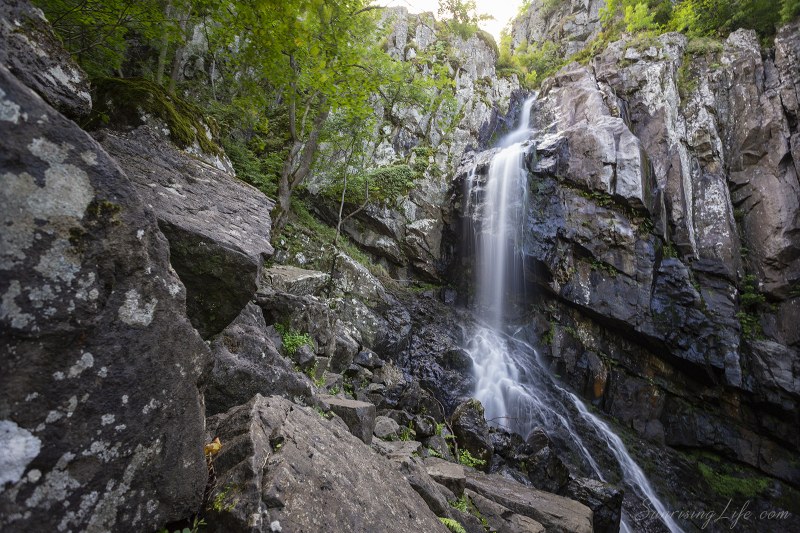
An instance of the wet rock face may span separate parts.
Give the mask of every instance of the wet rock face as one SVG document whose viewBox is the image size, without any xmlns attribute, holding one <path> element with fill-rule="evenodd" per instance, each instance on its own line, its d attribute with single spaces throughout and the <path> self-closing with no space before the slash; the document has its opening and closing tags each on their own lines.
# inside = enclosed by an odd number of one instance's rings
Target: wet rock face
<svg viewBox="0 0 800 533">
<path fill-rule="evenodd" d="M 794 484 L 797 472 L 788 464 L 796 460 L 798 395 L 794 386 L 800 338 L 788 324 L 798 322 L 800 265 L 798 158 L 798 24 L 779 30 L 773 58 L 762 54 L 754 32 L 739 31 L 701 53 L 681 34 L 664 34 L 642 47 L 623 40 L 610 45 L 586 67 L 572 63 L 544 82 L 533 112 L 534 142 L 527 159 L 530 195 L 524 246 L 527 279 L 538 293 L 537 311 L 528 327 L 557 372 L 592 401 L 649 440 L 684 447 L 706 447 Z M 484 152 L 464 162 L 456 178 L 455 191 L 476 162 L 479 175 L 492 153 Z M 761 296 L 768 304 L 751 304 Z"/>
<path fill-rule="evenodd" d="M 3 184 L 0 188 L 0 293 L 2 297 L 0 352 L 0 445 L 4 451 L 0 493 L 0 529 L 12 531 L 100 531 L 124 528 L 153 531 L 160 524 L 186 516 L 200 505 L 207 475 L 203 451 L 203 411 L 196 383 L 209 357 L 208 348 L 185 317 L 185 290 L 169 264 L 169 248 L 152 213 L 142 204 L 134 186 L 107 153 L 91 138 L 1 67 L 0 124 L 10 134 L 0 137 L 0 166 Z"/>
<path fill-rule="evenodd" d="M 88 77 L 77 65 L 55 35 L 40 9 L 35 8 L 26 0 L 8 0 L 0 4 L 0 41 L 4 42 L 0 50 L 0 64 L 4 65 L 24 84 L 31 88 L 53 107 L 68 117 L 75 119 L 87 116 L 92 108 Z"/>
<path fill-rule="evenodd" d="M 226 443 L 215 460 L 216 480 L 215 495 L 228 489 L 227 497 L 237 502 L 235 506 L 209 517 L 210 531 L 356 531 L 447 532 L 425 503 L 391 464 L 350 433 L 345 425 L 336 419 L 327 421 L 313 411 L 276 397 L 265 398 L 259 395 L 246 404 L 208 419 L 208 431 Z"/>
<path fill-rule="evenodd" d="M 451 425 L 460 448 L 467 451 L 475 458 L 483 462 L 482 469 L 489 470 L 494 449 L 487 422 L 484 415 L 484 408 L 478 400 L 470 399 L 457 407 L 451 418 Z"/>
<path fill-rule="evenodd" d="M 127 133 L 120 133 L 103 130 L 96 137 L 108 151 L 125 168 L 145 202 L 155 210 L 162 231 L 170 243 L 171 263 L 187 289 L 187 311 L 192 323 L 207 340 L 221 331 L 236 318 L 255 292 L 264 261 L 272 255 L 273 249 L 270 243 L 270 212 L 274 203 L 256 189 L 180 150 L 163 139 L 147 126 Z"/>
</svg>

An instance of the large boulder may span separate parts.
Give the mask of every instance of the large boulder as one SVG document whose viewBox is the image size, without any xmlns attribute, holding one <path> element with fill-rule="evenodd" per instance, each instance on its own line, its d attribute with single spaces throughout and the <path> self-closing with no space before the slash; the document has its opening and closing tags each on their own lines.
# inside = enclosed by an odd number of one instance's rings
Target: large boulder
<svg viewBox="0 0 800 533">
<path fill-rule="evenodd" d="M 360 439 L 366 444 L 371 444 L 376 422 L 376 410 L 374 405 L 370 403 L 354 400 L 345 399 L 328 396 L 323 396 L 322 399 L 330 408 L 330 410 L 340 417 L 350 429 L 351 433 Z"/>
<path fill-rule="evenodd" d="M 265 398 L 257 394 L 249 403 L 208 419 L 208 431 L 221 439 L 222 448 L 214 463 L 217 487 L 211 497 L 224 493 L 236 505 L 223 504 L 221 512 L 212 512 L 208 519 L 210 531 L 292 531 L 326 532 L 355 531 L 447 532 L 422 500 L 388 462 L 351 434 L 338 419 L 327 421 L 312 411 L 277 397 Z"/>
<path fill-rule="evenodd" d="M 263 271 L 260 283 L 260 287 L 270 287 L 275 290 L 292 294 L 297 296 L 316 295 L 329 283 L 330 276 L 322 272 L 303 269 L 288 265 L 275 265 Z"/>
<path fill-rule="evenodd" d="M 318 355 L 329 357 L 334 355 L 336 346 L 336 336 L 339 329 L 337 317 L 325 301 L 310 295 L 299 296 L 270 289 L 263 289 L 256 294 L 255 301 L 262 310 L 267 324 L 281 324 L 290 330 L 309 335 L 314 342 Z M 344 368 L 335 368 L 331 360 L 331 369 L 338 372 Z"/>
<path fill-rule="evenodd" d="M 489 432 L 489 428 L 484 416 L 484 408 L 477 399 L 470 399 L 457 407 L 451 418 L 451 425 L 460 449 L 468 452 L 475 458 L 484 462 L 483 467 L 488 470 L 490 465 L 494 449 Z"/>
<path fill-rule="evenodd" d="M 270 336 L 261 309 L 256 305 L 250 302 L 235 320 L 212 341 L 213 366 L 206 380 L 205 400 L 208 414 L 216 414 L 247 402 L 257 393 L 264 395 L 277 395 L 296 400 L 310 398 L 313 394 L 312 382 L 302 373 L 295 371 L 293 364 L 279 353 Z"/>
<path fill-rule="evenodd" d="M 152 212 L 143 205 L 137 191 L 114 160 L 92 139 L 0 66 L 0 121 L 5 135 L 0 136 L 0 219 L 0 292 L 2 296 L 0 352 L 0 448 L 3 458 L 0 492 L 0 529 L 8 531 L 67 531 L 154 530 L 163 523 L 189 516 L 200 506 L 207 476 L 203 447 L 203 409 L 196 383 L 209 357 L 209 350 L 185 316 L 185 290 L 169 264 L 170 250 Z"/>
<path fill-rule="evenodd" d="M 235 319 L 255 293 L 263 264 L 274 252 L 270 242 L 270 212 L 274 204 L 262 192 L 167 142 L 150 127 L 143 126 L 126 133 L 102 130 L 95 135 L 101 143 L 125 168 L 145 202 L 154 208 L 162 231 L 169 241 L 172 265 L 186 287 L 189 318 L 206 340 L 217 334 Z"/>
<path fill-rule="evenodd" d="M 465 492 L 471 503 L 493 530 L 504 533 L 545 533 L 545 528 L 538 522 L 526 516 L 515 514 L 509 509 L 501 505 L 470 490 Z"/>
<path fill-rule="evenodd" d="M 533 489 L 498 476 L 491 476 L 476 472 L 470 472 L 467 476 L 467 488 L 476 493 L 505 507 L 518 514 L 529 517 L 543 525 L 548 532 L 561 533 L 593 533 L 593 515 L 592 510 L 580 503 L 563 497 Z"/>
<path fill-rule="evenodd" d="M 619 531 L 622 512 L 622 507 L 624 491 L 606 483 L 587 478 L 573 478 L 569 483 L 565 492 L 566 496 L 582 503 L 591 509 L 593 513 L 594 527 L 594 533 L 615 533 Z"/>
<path fill-rule="evenodd" d="M 6 0 L 0 4 L 0 40 L 3 44 L 0 48 L 0 64 L 4 65 L 23 83 L 39 94 L 46 102 L 65 115 L 76 120 L 89 114 L 92 108 L 92 104 L 88 77 L 75 62 L 56 36 L 41 10 L 35 8 L 26 0 Z"/>
</svg>

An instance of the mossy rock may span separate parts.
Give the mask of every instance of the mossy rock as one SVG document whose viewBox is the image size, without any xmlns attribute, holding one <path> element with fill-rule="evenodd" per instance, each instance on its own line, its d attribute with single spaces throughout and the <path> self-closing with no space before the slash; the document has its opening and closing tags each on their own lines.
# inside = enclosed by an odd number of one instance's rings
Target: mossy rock
<svg viewBox="0 0 800 533">
<path fill-rule="evenodd" d="M 94 103 L 93 110 L 86 125 L 86 129 L 95 129 L 108 126 L 118 129 L 135 128 L 145 123 L 145 115 L 151 115 L 164 121 L 168 129 L 171 140 L 181 148 L 188 148 L 197 143 L 203 152 L 213 155 L 221 155 L 222 151 L 214 139 L 218 134 L 218 127 L 199 107 L 169 93 L 161 86 L 148 80 L 137 78 L 101 78 L 93 81 Z"/>
</svg>

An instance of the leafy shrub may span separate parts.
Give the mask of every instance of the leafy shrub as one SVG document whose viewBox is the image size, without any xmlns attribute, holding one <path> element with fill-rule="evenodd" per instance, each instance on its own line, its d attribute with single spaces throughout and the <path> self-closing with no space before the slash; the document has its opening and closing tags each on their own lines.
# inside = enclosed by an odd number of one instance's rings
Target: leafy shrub
<svg viewBox="0 0 800 533">
<path fill-rule="evenodd" d="M 281 336 L 285 352 L 289 357 L 293 356 L 300 347 L 304 345 L 307 345 L 314 349 L 314 343 L 308 333 L 300 333 L 281 324 L 275 324 L 275 328 Z"/>
<path fill-rule="evenodd" d="M 626 30 L 630 33 L 653 29 L 655 13 L 651 13 L 647 4 L 642 2 L 632 5 L 626 6 L 624 20 L 626 24 Z"/>
<path fill-rule="evenodd" d="M 450 506 L 460 511 L 465 513 L 469 512 L 470 507 L 470 503 L 466 495 L 462 495 L 460 499 L 449 501 Z"/>
<path fill-rule="evenodd" d="M 393 204 L 399 198 L 406 195 L 412 189 L 419 174 L 407 164 L 403 163 L 376 168 L 366 173 L 348 179 L 347 187 L 345 191 L 343 181 L 337 181 L 325 190 L 325 195 L 334 199 L 339 200 L 344 189 L 346 202 L 357 205 L 363 203 L 367 199 L 373 203 Z"/>
<path fill-rule="evenodd" d="M 399 440 L 404 441 L 409 441 L 413 439 L 416 435 L 414 431 L 411 426 L 411 422 L 409 422 L 409 425 L 401 427 L 399 431 Z"/>
<path fill-rule="evenodd" d="M 739 293 L 740 310 L 736 315 L 740 323 L 743 337 L 747 339 L 753 339 L 763 337 L 763 332 L 759 316 L 760 309 L 766 301 L 765 296 L 758 291 L 757 278 L 753 275 L 747 275 L 743 278 Z"/>
<path fill-rule="evenodd" d="M 464 465 L 469 467 L 478 468 L 483 466 L 487 463 L 485 460 L 474 457 L 468 450 L 462 449 L 459 456 L 459 462 Z"/>
<path fill-rule="evenodd" d="M 452 519 L 443 517 L 438 517 L 441 522 L 453 533 L 466 533 L 466 531 L 462 525 L 456 521 Z"/>
</svg>

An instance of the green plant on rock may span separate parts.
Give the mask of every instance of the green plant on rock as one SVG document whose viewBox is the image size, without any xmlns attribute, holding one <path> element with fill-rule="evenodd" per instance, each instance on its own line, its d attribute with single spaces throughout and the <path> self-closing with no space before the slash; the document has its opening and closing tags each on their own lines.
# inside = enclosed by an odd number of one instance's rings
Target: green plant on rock
<svg viewBox="0 0 800 533">
<path fill-rule="evenodd" d="M 309 334 L 307 333 L 300 333 L 282 324 L 275 324 L 275 328 L 281 336 L 286 355 L 293 356 L 300 347 L 306 345 L 314 349 L 314 343 Z"/>
<path fill-rule="evenodd" d="M 758 291 L 758 281 L 755 275 L 747 275 L 743 278 L 739 292 L 739 299 L 740 309 L 736 316 L 740 323 L 743 337 L 747 339 L 756 339 L 763 337 L 763 330 L 760 321 L 759 314 L 762 307 L 766 302 L 765 296 Z"/>
<path fill-rule="evenodd" d="M 443 458 L 442 454 L 433 448 L 429 447 L 427 447 L 427 452 L 428 456 L 439 458 Z"/>
<path fill-rule="evenodd" d="M 639 2 L 634 5 L 629 4 L 625 8 L 625 12 L 624 21 L 626 25 L 626 30 L 630 33 L 654 29 L 654 21 L 655 13 L 651 12 L 646 2 Z"/>
<path fill-rule="evenodd" d="M 324 191 L 325 195 L 335 199 L 340 198 L 344 191 L 346 203 L 359 204 L 367 200 L 372 203 L 394 205 L 397 199 L 407 195 L 414 186 L 415 180 L 419 177 L 418 173 L 407 164 L 401 163 L 377 168 L 356 176 L 351 176 L 348 181 L 346 191 L 344 187 L 344 182 L 338 181 Z"/>
<path fill-rule="evenodd" d="M 697 466 L 704 479 L 712 489 L 716 493 L 726 498 L 734 498 L 738 497 L 747 498 L 754 498 L 765 491 L 772 483 L 771 478 L 761 477 L 745 477 L 740 474 L 724 468 L 716 469 L 702 462 L 698 462 Z"/>
<path fill-rule="evenodd" d="M 142 78 L 99 78 L 93 81 L 95 92 L 95 106 L 87 124 L 87 128 L 100 127 L 113 117 L 115 121 L 124 121 L 132 125 L 138 125 L 141 121 L 141 114 L 145 113 L 161 119 L 166 123 L 170 137 L 178 146 L 185 148 L 197 143 L 205 153 L 220 154 L 222 150 L 207 136 L 207 129 L 213 136 L 219 133 L 215 121 L 209 120 L 201 108 L 169 92 L 158 84 Z"/>
<path fill-rule="evenodd" d="M 408 426 L 401 427 L 398 434 L 399 440 L 404 441 L 412 441 L 416 434 L 412 427 L 412 422 L 409 422 Z"/>
<path fill-rule="evenodd" d="M 452 500 L 448 502 L 450 506 L 460 511 L 465 513 L 469 512 L 470 508 L 470 501 L 466 495 L 462 495 L 458 500 Z"/>
<path fill-rule="evenodd" d="M 221 491 L 219 491 L 209 505 L 208 509 L 219 513 L 232 511 L 237 505 L 239 500 L 237 496 L 238 492 L 232 485 L 228 485 Z"/>
<path fill-rule="evenodd" d="M 462 525 L 458 522 L 452 519 L 444 517 L 438 517 L 441 522 L 453 533 L 466 533 L 466 531 Z"/>
<path fill-rule="evenodd" d="M 677 250 L 672 242 L 670 242 L 663 246 L 663 258 L 678 258 L 678 254 Z"/>
<path fill-rule="evenodd" d="M 443 17 L 448 28 L 456 35 L 464 39 L 468 39 L 478 31 L 478 23 L 482 21 L 492 19 L 491 15 L 477 14 L 475 0 L 439 0 L 439 5 L 438 14 Z"/>
<path fill-rule="evenodd" d="M 462 449 L 459 455 L 459 462 L 464 465 L 475 468 L 479 468 L 485 465 L 487 461 L 475 457 L 466 449 Z"/>
</svg>

